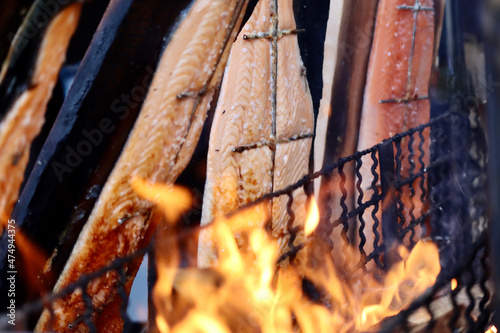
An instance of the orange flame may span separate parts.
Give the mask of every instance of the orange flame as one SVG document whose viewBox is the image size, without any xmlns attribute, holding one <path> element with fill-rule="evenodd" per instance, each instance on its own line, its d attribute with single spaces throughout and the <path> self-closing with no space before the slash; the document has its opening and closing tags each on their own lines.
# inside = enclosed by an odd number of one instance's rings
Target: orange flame
<svg viewBox="0 0 500 333">
<path fill-rule="evenodd" d="M 158 266 L 158 279 L 153 296 L 157 312 L 156 324 L 160 332 L 222 332 L 245 331 L 280 332 L 354 332 L 374 329 L 385 318 L 396 314 L 410 304 L 412 300 L 434 284 L 440 269 L 438 250 L 433 243 L 419 241 L 410 253 L 404 246 L 399 249 L 401 261 L 393 265 L 384 277 L 381 271 L 355 273 L 351 279 L 345 280 L 345 274 L 339 274 L 333 262 L 325 259 L 322 269 L 315 269 L 305 266 L 278 267 L 278 246 L 276 240 L 263 226 L 268 219 L 267 207 L 265 203 L 245 209 L 229 217 L 218 217 L 207 229 L 216 243 L 216 266 L 204 269 L 196 268 L 179 268 L 180 258 Z M 159 204 L 164 210 L 176 211 L 170 206 L 185 207 L 187 201 L 179 202 L 181 196 L 187 197 L 181 189 L 178 193 L 175 188 L 148 184 L 135 178 L 133 183 L 138 192 Z M 313 301 L 304 293 L 302 285 L 304 276 L 318 289 L 323 291 L 325 301 L 329 306 Z M 310 204 L 308 217 L 304 224 L 304 232 L 309 236 L 318 224 L 319 214 L 314 198 Z M 356 249 L 346 248 L 348 267 L 357 267 L 360 257 Z"/>
<path fill-rule="evenodd" d="M 494 325 L 490 327 L 485 333 L 497 333 L 498 331 L 498 330 Z"/>
<path fill-rule="evenodd" d="M 311 199 L 308 216 L 304 226 L 304 232 L 306 236 L 308 236 L 313 233 L 316 228 L 317 228 L 320 219 L 318 206 L 313 196 Z"/>
<path fill-rule="evenodd" d="M 402 247 L 400 253 L 402 254 L 403 260 L 391 268 L 386 277 L 380 291 L 374 292 L 382 297 L 379 303 L 374 305 L 366 305 L 361 314 L 360 329 L 366 329 L 378 323 L 386 317 L 391 316 L 396 314 L 410 304 L 414 295 L 420 295 L 429 287 L 434 284 L 437 277 L 440 271 L 440 267 L 438 249 L 434 243 L 418 242 L 411 253 L 408 254 L 406 248 Z M 370 290 L 363 298 L 369 302 L 373 296 Z"/>
<path fill-rule="evenodd" d="M 208 333 L 229 333 L 231 332 L 227 326 L 223 324 L 223 321 L 216 317 L 208 315 L 200 311 L 191 311 L 188 315 L 183 321 L 172 330 L 173 333 L 193 332 Z"/>
<path fill-rule="evenodd" d="M 26 291 L 35 295 L 47 291 L 46 288 L 39 279 L 39 275 L 41 271 L 44 271 L 44 267 L 48 262 L 48 257 L 43 249 L 39 247 L 36 243 L 30 240 L 21 230 L 17 230 L 15 235 L 16 247 L 26 264 L 24 265 L 25 273 L 24 273 L 29 282 L 27 285 L 28 290 Z M 53 276 L 51 272 L 47 272 L 47 279 L 53 279 Z"/>
<path fill-rule="evenodd" d="M 451 290 L 455 290 L 457 288 L 458 284 L 457 280 L 456 279 L 452 279 L 451 282 Z"/>
<path fill-rule="evenodd" d="M 131 181 L 132 186 L 137 193 L 144 198 L 153 202 L 159 206 L 163 211 L 168 222 L 173 223 L 186 211 L 192 206 L 192 196 L 189 190 L 186 189 L 179 186 L 167 184 L 156 184 L 150 183 L 143 179 L 136 176 L 134 176 Z"/>
</svg>

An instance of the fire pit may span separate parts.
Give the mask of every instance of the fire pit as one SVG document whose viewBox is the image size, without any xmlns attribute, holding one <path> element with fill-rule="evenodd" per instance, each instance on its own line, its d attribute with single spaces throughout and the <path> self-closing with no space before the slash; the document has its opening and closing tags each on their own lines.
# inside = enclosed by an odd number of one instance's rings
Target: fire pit
<svg viewBox="0 0 500 333">
<path fill-rule="evenodd" d="M 334 280 L 329 276 L 328 283 L 346 283 L 333 296 L 321 283 L 320 274 L 308 270 L 300 291 L 307 300 L 326 311 L 339 311 L 337 320 L 343 324 L 336 327 L 340 331 L 353 331 L 346 320 L 368 320 L 373 314 L 373 328 L 360 324 L 364 331 L 394 332 L 457 331 L 483 332 L 488 328 L 492 312 L 491 305 L 492 287 L 489 282 L 489 270 L 486 205 L 484 194 L 486 184 L 484 138 L 474 110 L 468 113 L 462 109 L 449 111 L 433 118 L 431 122 L 397 135 L 372 148 L 342 159 L 303 179 L 281 191 L 269 194 L 251 204 L 240 212 L 235 212 L 232 217 L 256 218 L 255 214 L 244 212 L 280 195 L 291 198 L 292 192 L 309 184 L 316 178 L 332 179 L 349 166 L 359 169 L 365 155 L 370 157 L 374 177 L 373 188 L 363 190 L 357 181 L 354 209 L 349 210 L 345 204 L 345 198 L 338 204 L 344 208 L 332 228 L 341 230 L 345 243 L 338 246 L 338 254 L 332 257 L 332 271 L 340 272 Z M 80 319 L 92 331 L 93 324 L 90 318 L 94 310 L 84 290 L 92 281 L 109 272 L 123 273 L 122 268 L 124 264 L 147 252 L 147 247 L 133 256 L 117 260 L 106 268 L 82 278 L 59 294 L 45 295 L 42 299 L 19 310 L 18 315 L 25 318 L 45 307 L 49 310 L 53 301 L 79 288 L 88 307 Z M 357 314 L 354 305 L 352 311 L 339 310 L 347 305 L 339 303 L 342 298 L 360 301 L 363 294 L 373 292 L 373 298 L 382 298 L 390 292 L 391 285 L 384 285 L 382 276 L 397 266 L 401 257 L 406 258 L 404 264 L 409 274 L 401 276 L 400 289 L 394 291 L 385 310 L 370 312 L 367 304 Z M 197 288 L 190 292 L 198 293 L 208 286 L 222 284 L 224 279 L 215 271 L 192 271 L 188 269 L 177 272 L 187 281 L 203 277 L 209 281 L 184 287 L 181 282 L 173 289 L 185 293 L 184 288 Z M 422 290 L 422 295 L 406 299 L 420 281 L 414 275 L 429 268 L 421 265 L 433 260 L 438 266 L 437 273 Z M 429 164 L 422 163 L 422 152 L 418 147 L 423 145 L 423 132 L 430 130 L 433 155 Z M 402 179 L 400 169 L 403 144 L 410 146 L 408 158 L 412 166 L 409 177 Z M 308 246 L 309 242 L 297 246 L 292 243 L 285 256 L 292 259 L 300 251 Z M 415 197 L 413 186 L 423 186 L 422 194 L 426 192 L 426 178 L 429 184 L 430 200 L 426 202 L 426 196 Z M 408 252 L 426 243 L 435 243 L 438 247 L 422 248 L 415 258 L 408 257 Z M 170 245 L 175 245 L 180 239 L 196 237 L 192 231 L 174 235 Z M 363 220 L 369 217 L 368 213 L 376 221 L 372 230 L 364 229 Z M 123 289 L 118 289 L 123 299 L 122 314 L 126 320 L 127 295 Z M 374 240 L 372 251 L 365 251 L 367 237 Z M 405 222 L 403 211 L 409 204 L 411 220 Z M 340 181 L 338 190 L 347 197 L 344 182 Z M 406 188 L 411 192 L 407 201 L 400 196 Z M 164 283 L 163 268 L 159 265 L 159 283 Z M 447 131 L 450 126 L 458 130 L 459 136 Z M 159 316 L 166 310 L 163 303 L 157 310 Z M 329 211 L 320 213 L 320 219 L 327 219 Z M 444 227 L 443 221 L 447 221 L 454 227 Z M 409 267 L 412 261 L 417 261 L 416 268 Z M 161 289 L 161 284 L 154 288 L 161 295 Z M 416 211 L 417 201 L 424 204 Z M 244 327 L 252 327 L 251 323 L 245 322 Z M 370 289 L 385 288 L 382 292 Z M 392 228 L 384 229 L 389 222 Z M 132 324 L 126 321 L 125 328 Z"/>
<path fill-rule="evenodd" d="M 492 301 L 495 290 L 491 275 L 488 181 L 488 151 L 481 90 L 464 63 L 473 42 L 465 42 L 457 23 L 464 9 L 448 2 L 437 68 L 433 71 L 429 96 L 410 96 L 408 88 L 404 99 L 380 100 L 380 104 L 400 104 L 405 107 L 414 102 L 429 100 L 431 120 L 406 129 L 392 135 L 381 142 L 334 161 L 325 161 L 322 167 L 279 189 L 275 189 L 227 213 L 217 215 L 209 224 L 186 227 L 180 223 L 181 217 L 193 204 L 191 191 L 175 185 L 156 184 L 134 176 L 130 184 L 140 197 L 155 203 L 155 207 L 140 216 L 158 216 L 161 221 L 153 241 L 130 255 L 118 258 L 99 270 L 78 277 L 75 282 L 15 309 L 17 326 L 9 325 L 9 311 L 0 318 L 0 330 L 29 329 L 32 321 L 45 316 L 48 328 L 65 315 L 59 304 L 71 295 L 83 300 L 76 319 L 67 326 L 66 331 L 97 331 L 96 317 L 110 310 L 104 306 L 119 307 L 124 331 L 181 332 L 498 332 L 492 321 L 495 308 Z M 127 314 L 128 298 L 132 281 L 128 273 L 147 252 L 150 258 L 149 323 L 133 323 Z M 198 234 L 208 234 L 216 244 L 217 263 L 208 267 L 195 267 Z M 244 35 L 243 39 L 269 38 L 271 52 L 279 52 L 278 39 L 299 31 L 280 30 L 276 20 L 268 32 Z M 269 140 L 231 148 L 233 153 L 265 147 L 273 152 L 273 168 L 278 142 L 275 123 Z M 273 227 L 272 205 L 279 201 L 286 204 L 286 227 L 278 236 Z M 100 284 L 103 280 L 115 281 L 117 296 L 108 302 L 96 302 L 96 296 L 108 292 Z M 417 0 L 414 5 L 399 8 L 414 13 L 416 30 L 419 12 L 429 10 Z M 296 206 L 304 205 L 307 215 L 303 226 L 295 223 L 301 216 Z M 286 143 L 311 139 L 312 134 L 290 136 Z M 177 102 L 195 96 L 188 91 L 175 97 Z M 120 226 L 140 215 L 126 216 L 119 219 Z M 204 99 L 206 85 L 196 98 Z M 276 244 L 285 238 L 285 250 Z M 411 52 L 408 79 L 411 87 Z M 411 48 L 415 49 L 415 30 Z"/>
<path fill-rule="evenodd" d="M 489 282 L 489 268 L 485 188 L 486 184 L 484 138 L 476 110 L 465 110 L 460 108 L 451 110 L 433 118 L 431 122 L 397 135 L 369 149 L 341 159 L 279 192 L 269 194 L 246 207 L 243 212 L 278 196 L 288 197 L 290 206 L 293 191 L 306 186 L 318 177 L 330 180 L 340 175 L 339 192 L 344 194 L 338 205 L 344 209 L 331 228 L 341 230 L 345 242 L 338 247 L 338 255 L 332 257 L 333 269 L 346 268 L 339 274 L 338 282 L 360 280 L 355 284 L 348 284 L 337 291 L 344 294 L 348 288 L 361 288 L 350 296 L 354 301 L 359 292 L 365 293 L 384 284 L 370 284 L 367 272 L 376 272 L 376 279 L 396 265 L 401 256 L 409 256 L 400 248 L 412 250 L 421 234 L 420 244 L 430 242 L 437 244 L 439 259 L 433 255 L 432 248 L 425 248 L 416 260 L 420 261 L 429 256 L 442 268 L 423 294 L 413 301 L 402 300 L 396 315 L 392 315 L 395 298 L 404 297 L 405 288 L 419 281 L 412 280 L 417 270 L 402 278 L 401 289 L 394 292 L 387 310 L 388 316 L 382 313 L 374 322 L 380 324 L 376 330 L 382 332 L 466 331 L 475 332 L 485 331 L 491 318 L 491 286 Z M 88 307 L 80 319 L 92 330 L 93 325 L 90 318 L 94 310 L 84 290 L 93 280 L 109 272 L 122 272 L 122 265 L 149 250 L 144 249 L 135 255 L 117 260 L 108 267 L 82 278 L 59 294 L 47 295 L 37 302 L 25 306 L 19 313 L 24 317 L 46 306 L 49 310 L 52 302 L 67 293 L 80 288 Z M 365 156 L 370 157 L 370 165 L 374 176 L 372 189 L 361 189 L 361 180 L 357 181 L 354 209 L 348 209 L 345 203 L 348 194 L 342 180 L 343 170 L 351 166 L 358 172 Z M 302 291 L 308 300 L 331 311 L 346 305 L 335 303 L 340 300 L 339 295 L 329 295 L 316 275 L 302 281 Z M 432 156 L 429 164 L 422 163 L 423 157 L 424 131 L 430 131 Z M 408 177 L 402 178 L 400 169 L 403 145 L 408 146 L 408 160 L 411 166 Z M 286 257 L 292 258 L 309 244 L 294 245 L 292 241 Z M 185 271 L 186 276 L 206 275 L 208 279 L 220 279 L 215 272 L 205 271 L 193 272 Z M 344 311 L 353 320 L 367 316 L 366 308 L 359 313 Z M 363 220 L 371 217 L 376 221 L 372 230 L 364 228 Z M 126 320 L 127 294 L 120 288 L 124 303 L 122 313 Z M 194 237 L 194 231 L 172 236 L 177 239 Z M 373 251 L 365 250 L 367 237 L 373 239 Z M 415 186 L 421 186 L 421 197 L 415 197 Z M 329 210 L 320 213 L 320 219 L 328 219 Z M 408 208 L 411 219 L 406 221 L 403 211 Z M 403 199 L 401 194 L 408 189 L 410 196 Z M 428 188 L 430 192 L 429 202 L 425 194 Z M 343 322 L 347 332 L 353 330 Z M 244 218 L 256 218 L 247 213 Z M 404 264 L 409 266 L 409 258 Z M 386 291 L 376 297 L 382 297 Z"/>
</svg>

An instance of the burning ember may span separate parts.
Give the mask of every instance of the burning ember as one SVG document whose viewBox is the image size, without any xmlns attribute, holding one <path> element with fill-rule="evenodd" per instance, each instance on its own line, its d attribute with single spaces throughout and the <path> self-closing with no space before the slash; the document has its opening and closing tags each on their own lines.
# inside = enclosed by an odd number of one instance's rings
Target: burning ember
<svg viewBox="0 0 500 333">
<path fill-rule="evenodd" d="M 292 265 L 285 268 L 277 265 L 279 260 L 277 243 L 264 228 L 255 228 L 254 225 L 263 225 L 266 220 L 266 203 L 261 203 L 230 216 L 220 217 L 206 227 L 219 245 L 217 250 L 218 260 L 217 265 L 208 269 L 190 268 L 179 268 L 180 259 L 173 257 L 167 264 L 160 262 L 158 266 L 158 280 L 154 290 L 154 301 L 157 311 L 156 323 L 161 332 L 241 332 L 252 331 L 275 332 L 292 332 L 299 329 L 303 332 L 348 332 L 373 330 L 385 318 L 395 315 L 434 283 L 440 271 L 438 249 L 432 242 L 419 241 L 410 253 L 403 245 L 397 250 L 401 259 L 386 273 L 379 270 L 353 274 L 350 278 L 345 278 L 345 272 L 339 272 L 330 261 L 326 260 L 323 271 Z M 133 184 L 140 194 L 159 204 L 170 224 L 175 213 L 190 206 L 190 198 L 182 189 L 147 183 L 136 179 Z M 316 203 L 312 198 L 304 229 L 305 235 L 311 235 L 318 223 L 319 213 Z M 354 254 L 356 249 L 348 249 L 352 254 L 347 262 L 349 267 L 355 267 L 359 260 Z M 245 244 L 239 244 L 237 238 L 246 240 Z M 314 298 L 310 295 L 314 293 L 322 295 Z M 306 244 L 301 251 L 307 251 Z"/>
</svg>

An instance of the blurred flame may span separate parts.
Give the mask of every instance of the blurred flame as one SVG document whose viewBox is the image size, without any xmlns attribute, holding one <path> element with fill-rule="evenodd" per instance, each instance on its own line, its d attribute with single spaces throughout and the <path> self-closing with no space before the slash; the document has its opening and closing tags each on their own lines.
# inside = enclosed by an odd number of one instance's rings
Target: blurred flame
<svg viewBox="0 0 500 333">
<path fill-rule="evenodd" d="M 171 331 L 174 333 L 194 332 L 219 333 L 231 333 L 227 326 L 222 323 L 224 322 L 216 317 L 210 316 L 200 311 L 194 311 L 189 313 L 187 317 L 176 327 Z"/>
<path fill-rule="evenodd" d="M 455 290 L 457 288 L 458 284 L 457 280 L 456 279 L 452 279 L 451 282 L 451 290 Z"/>
<path fill-rule="evenodd" d="M 386 317 L 394 315 L 409 305 L 415 295 L 420 295 L 429 287 L 433 285 L 440 271 L 440 266 L 438 249 L 434 243 L 419 241 L 409 255 L 403 246 L 400 250 L 403 260 L 393 266 L 386 276 L 380 293 L 381 299 L 378 304 L 368 305 L 362 310 L 359 328 L 366 329 L 376 324 Z M 362 299 L 371 298 L 370 291 Z M 368 303 L 361 302 L 363 305 Z"/>
<path fill-rule="evenodd" d="M 344 251 L 352 277 L 347 278 L 345 272 L 339 272 L 333 262 L 325 257 L 320 268 L 292 265 L 284 267 L 277 264 L 279 249 L 276 238 L 264 227 L 269 218 L 267 202 L 244 209 L 230 216 L 219 217 L 210 225 L 205 227 L 216 244 L 216 266 L 208 268 L 180 268 L 181 258 L 158 263 L 158 279 L 154 289 L 153 298 L 157 313 L 156 323 L 160 332 L 244 332 L 248 331 L 275 332 L 352 332 L 373 330 L 384 318 L 397 314 L 434 283 L 440 271 L 439 254 L 434 243 L 419 241 L 410 253 L 403 245 L 399 250 L 400 261 L 394 264 L 387 273 L 377 270 L 366 272 L 359 268 L 360 254 L 356 248 L 346 247 Z M 151 185 L 137 178 L 132 182 L 140 194 L 155 202 L 171 214 L 186 208 L 190 197 L 184 190 L 160 185 Z M 317 226 L 319 217 L 316 202 L 312 198 L 307 220 L 304 224 L 305 234 L 310 235 Z M 304 292 L 304 278 L 308 279 L 317 293 Z M 313 294 L 321 294 L 320 299 L 311 299 Z M 175 211 L 171 207 L 183 208 Z"/>
<path fill-rule="evenodd" d="M 305 223 L 304 228 L 304 232 L 306 236 L 308 236 L 313 233 L 317 226 L 318 226 L 319 222 L 320 219 L 318 206 L 314 197 L 315 196 L 312 196 L 309 209 L 308 216 Z"/>
<path fill-rule="evenodd" d="M 144 198 L 157 204 L 163 211 L 168 222 L 173 223 L 178 220 L 179 217 L 192 206 L 192 196 L 189 190 L 176 185 L 164 184 L 156 184 L 150 183 L 140 177 L 134 176 L 131 181 L 132 186 L 137 193 Z"/>
<path fill-rule="evenodd" d="M 165 319 L 164 317 L 160 316 L 156 316 L 156 324 L 160 332 L 169 332 L 169 328 L 168 324 Z"/>
<path fill-rule="evenodd" d="M 22 266 L 25 270 L 24 274 L 28 281 L 25 285 L 28 293 L 38 294 L 47 291 L 46 288 L 39 279 L 40 272 L 43 271 L 46 276 L 45 278 L 49 280 L 53 279 L 53 273 L 49 270 L 44 269 L 45 265 L 50 264 L 44 250 L 38 246 L 35 242 L 31 241 L 20 229 L 17 229 L 15 234 L 16 254 L 18 253 L 22 256 L 24 263 L 29 263 Z M 18 268 L 14 268 L 13 271 Z"/>
<path fill-rule="evenodd" d="M 485 333 L 497 333 L 498 331 L 497 329 L 494 325 L 490 327 Z"/>
</svg>

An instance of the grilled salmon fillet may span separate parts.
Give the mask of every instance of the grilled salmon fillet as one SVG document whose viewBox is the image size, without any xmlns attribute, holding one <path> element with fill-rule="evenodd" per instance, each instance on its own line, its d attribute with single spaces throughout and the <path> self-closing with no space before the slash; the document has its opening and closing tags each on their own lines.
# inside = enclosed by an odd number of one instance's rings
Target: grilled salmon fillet
<svg viewBox="0 0 500 333">
<path fill-rule="evenodd" d="M 247 0 L 197 0 L 173 35 L 162 56 L 138 119 L 124 149 L 91 214 L 54 289 L 58 293 L 81 276 L 95 271 L 120 257 L 132 254 L 149 241 L 157 219 L 150 219 L 153 203 L 141 198 L 134 191 L 130 182 L 134 175 L 150 182 L 173 183 L 188 162 L 196 146 L 215 87 L 222 77 L 223 69 L 228 56 L 230 43 L 235 37 L 245 11 Z M 112 330 L 121 331 L 123 324 L 117 305 L 120 300 L 116 295 L 118 280 L 117 272 L 110 272 L 90 282 L 86 290 L 96 311 L 91 318 L 107 327 L 102 329 L 110 330 L 108 322 L 116 323 Z M 74 323 L 86 310 L 81 292 L 76 291 L 57 301 L 53 306 L 55 317 L 51 324 L 49 310 L 43 313 L 36 327 L 36 331 L 67 331 L 69 326 L 78 331 L 87 331 L 85 323 Z M 128 290 L 139 266 L 137 260 L 124 267 Z M 113 1 L 110 6 L 119 5 L 120 1 Z M 99 320 L 99 316 L 107 316 L 106 320 Z"/>
<path fill-rule="evenodd" d="M 294 183 L 307 173 L 313 128 L 313 108 L 296 37 L 290 32 L 296 29 L 291 0 L 260 0 L 233 46 L 225 74 L 211 132 L 208 157 L 207 175 L 202 214 L 202 225 L 207 225 L 219 216 L 229 213 L 269 192 L 280 190 Z M 289 228 L 302 226 L 306 216 L 304 205 L 307 198 L 302 188 L 294 192 L 292 209 L 296 220 L 291 221 L 287 209 L 287 196 L 276 198 L 267 206 L 273 236 L 280 255 L 288 251 Z M 217 244 L 209 228 L 201 231 L 199 240 L 198 265 L 204 267 L 215 265 L 217 261 L 217 251 L 223 249 L 224 244 Z M 266 221 L 247 221 L 252 228 L 261 228 Z M 300 230 L 296 242 L 303 240 L 303 234 Z M 243 239 L 236 240 L 243 246 Z"/>
<path fill-rule="evenodd" d="M 374 39 L 370 58 L 361 119 L 358 150 L 364 150 L 390 137 L 427 122 L 430 120 L 430 105 L 427 97 L 431 71 L 434 46 L 434 0 L 411 1 L 405 0 L 380 0 L 377 15 Z M 410 191 L 407 186 L 403 188 L 402 199 L 405 204 L 405 225 L 410 222 L 410 200 L 415 202 L 415 214 L 419 217 L 422 204 L 419 198 L 422 193 L 420 186 L 415 184 L 414 199 L 410 199 Z M 413 159 L 417 168 L 421 168 L 417 160 L 421 157 L 425 164 L 429 162 L 429 133 L 427 129 L 424 133 L 423 157 L 417 148 L 421 140 L 416 136 L 412 147 L 415 152 Z M 373 176 L 370 170 L 372 163 L 370 156 L 365 156 L 361 170 L 363 189 L 371 189 Z M 408 140 L 401 140 L 402 159 L 401 172 L 402 179 L 410 176 L 410 169 Z M 373 222 L 369 210 L 365 212 L 366 229 L 372 230 Z M 370 237 L 367 241 L 367 249 L 373 248 L 373 234 L 369 232 Z M 371 190 L 365 191 L 365 200 L 371 200 Z"/>
</svg>

